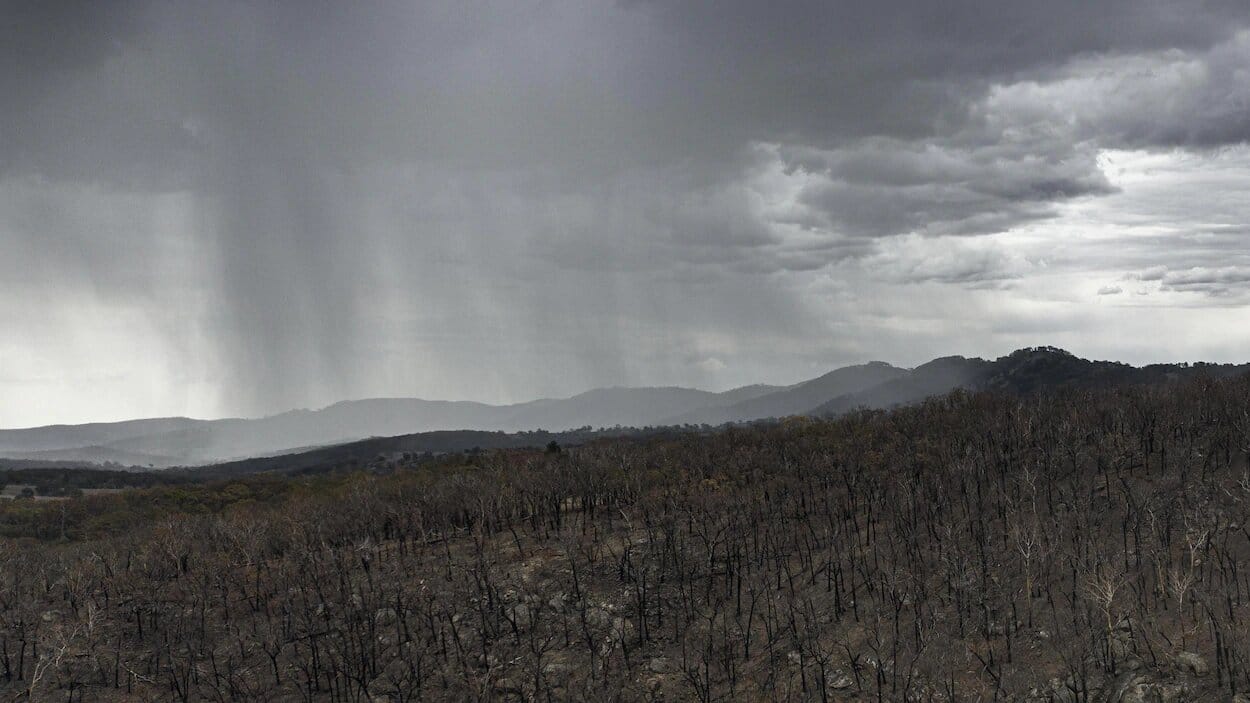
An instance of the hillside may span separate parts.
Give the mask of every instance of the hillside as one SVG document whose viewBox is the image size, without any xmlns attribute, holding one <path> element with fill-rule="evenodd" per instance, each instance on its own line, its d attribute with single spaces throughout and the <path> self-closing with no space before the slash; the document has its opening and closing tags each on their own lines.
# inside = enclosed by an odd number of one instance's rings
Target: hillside
<svg viewBox="0 0 1250 703">
<path fill-rule="evenodd" d="M 757 385 L 719 393 L 680 388 L 617 388 L 599 389 L 564 399 L 550 399 L 503 406 L 469 402 L 392 398 L 340 402 L 319 410 L 298 410 L 258 419 L 193 420 L 187 419 L 141 421 L 83 426 L 65 426 L 0 431 L 0 457 L 20 459 L 168 466 L 201 464 L 283 453 L 304 447 L 331 445 L 370 437 L 403 435 L 421 432 L 464 430 L 511 432 L 537 430 L 561 431 L 581 427 L 639 427 L 658 424 L 664 418 L 702 408 L 737 402 L 774 391 L 776 387 Z"/>
<path fill-rule="evenodd" d="M 77 425 L 57 425 L 20 429 L 0 429 L 0 449 L 8 456 L 24 453 L 92 446 L 102 446 L 116 441 L 135 437 L 157 435 L 194 427 L 203 422 L 187 418 L 157 418 L 107 423 L 93 423 Z"/>
<path fill-rule="evenodd" d="M 0 693 L 13 700 L 354 700 L 377 701 L 545 700 L 1046 701 L 1237 701 L 1250 686 L 1250 558 L 1247 417 L 1250 377 L 1181 379 L 1164 385 L 1064 386 L 1022 399 L 1015 390 L 944 396 L 897 410 L 632 440 L 601 440 L 566 451 L 506 450 L 418 463 L 403 458 L 379 473 L 345 469 L 310 477 L 259 476 L 222 482 L 186 483 L 57 502 L 8 501 L 0 509 L 0 633 L 5 633 Z M 1019 358 L 1002 364 L 1021 391 L 1051 363 Z M 1117 380 L 1121 370 L 1102 366 L 1096 377 Z M 1062 361 L 1054 370 L 1088 368 Z"/>
<path fill-rule="evenodd" d="M 641 438 L 671 435 L 678 431 L 657 428 L 648 430 L 626 429 L 592 430 L 584 429 L 561 432 L 540 431 L 512 433 L 466 430 L 442 431 L 373 438 L 273 456 L 252 458 L 182 469 L 172 469 L 160 473 L 195 480 L 223 479 L 265 472 L 275 472 L 288 475 L 309 474 L 359 469 L 384 469 L 400 463 L 410 463 L 420 458 L 428 459 L 441 455 L 507 449 L 542 449 L 553 443 L 562 447 L 572 447 L 602 439 Z"/>
<path fill-rule="evenodd" d="M 841 368 L 808 381 L 721 407 L 708 408 L 669 418 L 662 424 L 703 424 L 718 425 L 730 422 L 740 422 L 808 413 L 814 408 L 830 399 L 863 391 L 904 375 L 908 372 L 882 362 L 872 362 L 868 364 Z"/>
<path fill-rule="evenodd" d="M 883 409 L 913 403 L 957 389 L 976 391 L 992 390 L 1016 394 L 1027 394 L 1073 387 L 1088 389 L 1110 388 L 1119 386 L 1163 384 L 1198 377 L 1224 378 L 1250 372 L 1250 364 L 1162 364 L 1136 367 L 1116 362 L 1086 360 L 1060 349 L 1049 347 L 1020 349 L 993 361 L 955 356 L 938 359 L 901 374 L 896 378 L 864 391 L 834 398 L 810 409 L 813 415 L 835 416 L 859 408 Z"/>
<path fill-rule="evenodd" d="M 1070 386 L 1089 388 L 1162 383 L 1204 375 L 1222 377 L 1250 370 L 1250 365 L 1166 364 L 1137 368 L 1122 363 L 1086 360 L 1059 349 L 1041 347 L 1021 350 L 992 361 L 955 356 L 940 358 L 909 370 L 878 362 L 841 368 L 790 387 L 754 385 L 719 393 L 677 387 L 596 389 L 575 396 L 499 406 L 473 402 L 386 398 L 342 402 L 317 410 L 298 410 L 258 419 L 194 420 L 179 418 L 0 431 L 0 457 L 19 460 L 101 463 L 159 467 L 201 465 L 288 454 L 301 449 L 324 447 L 371 438 L 466 430 L 480 432 L 561 432 L 583 427 L 624 428 L 739 423 L 797 415 L 838 415 L 859 408 L 888 408 L 916 402 L 957 389 L 1028 393 Z M 452 450 L 466 450 L 475 445 L 457 445 Z"/>
</svg>

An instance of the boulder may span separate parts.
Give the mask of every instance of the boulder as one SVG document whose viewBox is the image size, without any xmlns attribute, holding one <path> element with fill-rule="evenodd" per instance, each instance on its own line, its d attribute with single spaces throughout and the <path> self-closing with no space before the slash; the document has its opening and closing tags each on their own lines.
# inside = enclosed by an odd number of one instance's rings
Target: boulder
<svg viewBox="0 0 1250 703">
<path fill-rule="evenodd" d="M 1139 680 L 1120 697 L 1120 703 L 1184 703 L 1190 699 L 1188 687 L 1183 684 L 1169 684 L 1155 683 Z"/>
<path fill-rule="evenodd" d="M 1150 683 L 1148 680 L 1142 677 L 1137 677 L 1129 681 L 1125 687 L 1120 690 L 1118 699 L 1120 703 L 1153 703 L 1157 700 L 1154 695 L 1155 684 Z"/>
<path fill-rule="evenodd" d="M 549 599 L 547 604 L 550 609 L 558 613 L 562 613 L 566 611 L 567 597 L 565 593 L 561 592 L 556 594 Z"/>
<path fill-rule="evenodd" d="M 517 627 L 524 629 L 529 627 L 532 623 L 532 614 L 530 609 L 525 603 L 519 603 L 511 608 L 511 616 Z"/>
<path fill-rule="evenodd" d="M 544 676 L 555 677 L 563 676 L 575 670 L 575 667 L 563 661 L 552 661 L 544 664 L 542 668 L 542 672 Z"/>
<path fill-rule="evenodd" d="M 1209 673 L 1210 669 L 1208 664 L 1204 658 L 1197 654 L 1192 652 L 1183 652 L 1176 656 L 1176 663 L 1179 669 L 1197 676 L 1204 676 Z"/>
<path fill-rule="evenodd" d="M 659 656 L 651 659 L 648 663 L 648 669 L 655 674 L 665 674 L 675 672 L 675 667 L 671 661 L 666 657 Z"/>
<path fill-rule="evenodd" d="M 379 608 L 375 613 L 375 622 L 379 625 L 388 625 L 394 623 L 397 618 L 397 613 L 392 607 Z"/>
</svg>

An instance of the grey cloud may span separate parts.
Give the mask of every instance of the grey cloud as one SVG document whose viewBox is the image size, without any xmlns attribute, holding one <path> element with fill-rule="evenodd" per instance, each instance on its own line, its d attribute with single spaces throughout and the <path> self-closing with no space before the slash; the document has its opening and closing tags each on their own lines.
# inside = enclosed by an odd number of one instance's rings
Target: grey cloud
<svg viewBox="0 0 1250 703">
<path fill-rule="evenodd" d="M 1204 49 L 1234 33 L 1250 15 L 1243 3 L 1203 2 L 1200 10 L 1186 3 L 1161 2 L 1144 4 L 1130 0 L 1090 3 L 1073 0 L 1051 3 L 958 1 L 937 4 L 918 0 L 888 1 L 869 4 L 810 0 L 762 4 L 745 0 L 722 2 L 692 0 L 684 2 L 640 2 L 681 40 L 657 43 L 656 51 L 672 80 L 701 86 L 705 100 L 693 104 L 698 107 L 712 106 L 749 130 L 754 138 L 776 141 L 806 141 L 825 145 L 851 137 L 885 135 L 913 138 L 935 134 L 936 122 L 961 119 L 962 103 L 989 82 L 1008 81 L 1019 74 L 1063 64 L 1069 57 L 1098 53 L 1123 53 L 1170 49 Z"/>
<path fill-rule="evenodd" d="M 968 145 L 942 141 L 919 143 L 877 139 L 863 141 L 850 148 L 819 152 L 807 148 L 797 155 L 802 168 L 816 175 L 802 197 L 804 203 L 825 214 L 830 228 L 863 236 L 878 237 L 908 233 L 976 235 L 1003 231 L 1017 224 L 1052 216 L 1055 204 L 1076 197 L 1108 194 L 1112 189 L 1096 165 L 1092 150 L 1058 142 L 1051 145 L 1054 153 L 1040 153 L 1032 147 L 985 139 L 983 144 Z"/>
<path fill-rule="evenodd" d="M 9 101 L 20 103 L 37 99 L 56 87 L 58 81 L 82 69 L 91 67 L 118 51 L 125 42 L 133 41 L 143 27 L 144 3 L 127 0 L 85 0 L 69 1 L 15 0 L 6 4 L 4 20 L 0 22 L 0 86 Z"/>
<path fill-rule="evenodd" d="M 887 236 L 910 232 L 930 234 L 988 234 L 1054 215 L 1058 204 L 1081 197 L 1109 195 L 1114 191 L 1096 158 L 1104 148 L 1207 147 L 1246 141 L 1250 85 L 1242 68 L 1250 59 L 1250 32 L 1241 32 L 1207 50 L 1188 53 L 1175 49 L 1144 55 L 1111 55 L 1074 59 L 1060 68 L 1043 71 L 1041 78 L 992 86 L 984 96 L 969 100 L 968 120 L 956 130 L 919 139 L 864 138 L 833 149 L 781 148 L 789 167 L 822 175 L 803 196 L 809 205 L 826 214 L 831 227 L 868 236 Z M 1192 215 L 1178 202 L 1182 219 Z"/>
<path fill-rule="evenodd" d="M 1194 268 L 1183 270 L 1166 272 L 1161 279 L 1161 290 L 1187 292 L 1197 292 L 1215 296 L 1227 295 L 1233 292 L 1246 292 L 1250 287 L 1250 266 L 1227 266 L 1218 268 Z"/>
<path fill-rule="evenodd" d="M 954 236 L 929 238 L 914 236 L 897 239 L 884 243 L 877 253 L 865 259 L 863 265 L 883 279 L 900 283 L 943 283 L 975 288 L 990 288 L 1001 287 L 1013 280 L 1021 278 L 1031 267 L 1030 263 L 1013 256 L 991 242 L 975 242 Z"/>
<path fill-rule="evenodd" d="M 39 20 L 18 18 L 9 63 L 13 78 L 39 85 L 43 101 L 5 101 L 5 121 L 22 125 L 24 169 L 105 178 L 172 167 L 181 174 L 188 158 L 234 139 L 283 140 L 330 164 L 355 159 L 425 159 L 512 166 L 547 162 L 581 175 L 631 164 L 653 165 L 685 158 L 708 174 L 733 164 L 735 151 L 752 141 L 832 146 L 876 134 L 909 140 L 956 133 L 967 118 L 967 106 L 991 84 L 1065 65 L 1070 57 L 1174 49 L 1202 51 L 1229 37 L 1250 15 L 1242 2 L 1208 2 L 1200 12 L 1180 1 L 1051 4 L 893 1 L 864 6 L 857 3 L 575 3 L 533 6 L 523 3 L 407 3 L 395 1 L 348 8 L 339 3 L 41 3 Z M 1213 87 L 1235 78 L 1236 52 L 1212 55 Z M 83 36 L 67 60 L 56 60 L 47 36 Z M 71 150 L 62 138 L 111 133 L 112 139 L 83 139 Z"/>
<path fill-rule="evenodd" d="M 1036 78 L 997 87 L 990 92 L 978 115 L 992 129 L 1001 124 L 1004 130 L 1017 130 L 1028 124 L 1043 130 L 1057 126 L 1077 139 L 1097 139 L 1102 146 L 1125 148 L 1187 147 L 1208 148 L 1245 142 L 1250 136 L 1250 80 L 1243 68 L 1250 59 L 1250 32 L 1242 31 L 1211 47 L 1189 51 L 1173 49 L 1143 54 L 1111 54 L 1077 58 L 1057 70 L 1049 71 Z"/>
<path fill-rule="evenodd" d="M 792 341 L 839 324 L 807 296 L 822 271 L 963 287 L 1006 285 L 1030 274 L 1032 263 L 993 247 L 956 242 L 1048 220 L 1070 203 L 1114 193 L 1097 160 L 1101 148 L 1214 147 L 1245 139 L 1248 5 L 1239 1 L 1134 0 L 1035 2 L 542 2 L 146 2 L 127 2 L 23 2 L 0 28 L 0 204 L 0 268 L 11 282 L 47 270 L 75 276 L 76 285 L 29 283 L 67 307 L 87 298 L 168 313 L 169 300 L 204 298 L 198 317 L 232 411 L 260 412 L 387 387 L 453 378 L 476 393 L 509 393 L 509 379 L 557 354 L 560 368 L 534 372 L 533 389 L 557 386 L 563 369 L 585 385 L 691 372 L 694 362 L 661 359 L 669 345 L 741 370 L 720 342 L 735 330 Z M 134 216 L 158 200 L 177 213 L 167 220 Z M 1169 283 L 1185 290 L 1237 281 Z M 641 335 L 648 352 L 624 350 Z"/>
</svg>

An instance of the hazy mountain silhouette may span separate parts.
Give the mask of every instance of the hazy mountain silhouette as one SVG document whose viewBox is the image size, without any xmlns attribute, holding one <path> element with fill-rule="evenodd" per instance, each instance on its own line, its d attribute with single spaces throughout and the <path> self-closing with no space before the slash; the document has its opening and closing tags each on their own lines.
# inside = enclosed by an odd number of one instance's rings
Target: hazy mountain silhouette
<svg viewBox="0 0 1250 703">
<path fill-rule="evenodd" d="M 973 388 L 985 377 L 992 363 L 978 358 L 967 358 L 960 356 L 951 356 L 937 359 L 905 372 L 894 378 L 864 390 L 834 397 L 808 408 L 812 415 L 836 415 L 862 407 L 878 409 L 917 402 L 931 396 L 943 394 L 958 388 Z"/>
<path fill-rule="evenodd" d="M 1125 385 L 1163 383 L 1202 375 L 1221 377 L 1250 372 L 1250 364 L 1160 364 L 1136 367 L 1117 362 L 1087 360 L 1052 346 L 1020 349 L 994 361 L 956 356 L 940 358 L 915 368 L 898 378 L 861 392 L 834 398 L 813 408 L 812 415 L 838 415 L 860 407 L 883 409 L 915 402 L 959 388 L 974 391 L 993 390 L 1017 394 L 1023 394 L 1071 386 L 1097 388 Z"/>
<path fill-rule="evenodd" d="M 133 437 L 157 434 L 191 428 L 204 421 L 180 417 L 131 420 L 108 423 L 93 423 L 74 425 L 54 425 L 23 429 L 0 430 L 0 450 L 7 452 L 35 452 L 107 444 L 111 442 Z"/>
<path fill-rule="evenodd" d="M 634 427 L 694 424 L 717 425 L 793 415 L 836 415 L 860 408 L 886 408 L 915 402 L 956 389 L 991 390 L 1020 394 L 1067 386 L 1094 387 L 1163 382 L 1199 375 L 1224 376 L 1250 371 L 1250 365 L 1166 364 L 1137 367 L 1111 361 L 1091 361 L 1051 347 L 1022 349 L 994 361 L 950 355 L 908 370 L 881 362 L 845 367 L 789 387 L 754 385 L 719 393 L 677 387 L 596 389 L 569 398 L 540 400 L 501 406 L 462 401 L 434 401 L 410 398 L 383 398 L 341 402 L 318 410 L 297 410 L 257 419 L 194 420 L 183 417 L 0 431 L 0 456 L 26 460 L 131 464 L 143 466 L 193 465 L 270 456 L 371 438 L 449 431 L 510 432 L 541 430 L 558 432 L 585 427 Z"/>
<path fill-rule="evenodd" d="M 739 422 L 807 413 L 830 399 L 860 392 L 906 375 L 909 371 L 881 362 L 871 362 L 867 364 L 841 368 L 816 378 L 722 407 L 707 407 L 681 415 L 667 418 L 664 424 L 706 424 L 717 425 L 729 422 Z"/>
<path fill-rule="evenodd" d="M 540 400 L 515 406 L 507 421 L 513 429 L 564 429 L 589 425 L 595 427 L 655 425 L 670 417 L 692 412 L 698 409 L 735 402 L 773 389 L 766 386 L 753 386 L 746 389 L 739 389 L 722 394 L 677 387 L 651 388 L 610 388 L 593 390 L 567 399 L 555 400 Z"/>
<path fill-rule="evenodd" d="M 167 467 L 181 463 L 177 457 L 132 452 L 109 446 L 92 445 L 83 447 L 44 450 L 33 452 L 13 452 L 8 458 L 44 464 L 51 466 L 70 466 L 90 464 L 114 464 L 124 467 Z"/>
<path fill-rule="evenodd" d="M 541 429 L 556 431 L 582 427 L 642 426 L 659 424 L 662 419 L 698 409 L 735 403 L 777 390 L 775 386 L 755 385 L 720 393 L 681 388 L 613 388 L 597 389 L 565 399 L 545 399 L 503 406 L 461 401 L 434 401 L 410 398 L 384 398 L 342 402 L 317 410 L 297 410 L 257 419 L 198 420 L 179 418 L 0 431 L 0 455 L 10 458 L 165 466 L 197 464 L 270 455 L 308 447 L 324 446 L 367 438 L 447 430 L 518 431 Z"/>
</svg>

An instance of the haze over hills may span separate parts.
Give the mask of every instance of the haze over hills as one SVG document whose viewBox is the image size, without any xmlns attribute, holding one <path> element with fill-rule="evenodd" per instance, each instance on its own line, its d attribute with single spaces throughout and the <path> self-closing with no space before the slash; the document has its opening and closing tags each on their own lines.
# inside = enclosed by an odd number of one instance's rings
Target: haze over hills
<svg viewBox="0 0 1250 703">
<path fill-rule="evenodd" d="M 860 392 L 908 375 L 909 371 L 876 361 L 865 364 L 841 368 L 807 381 L 720 407 L 705 407 L 686 414 L 670 418 L 665 424 L 708 424 L 717 425 L 729 422 L 743 422 L 764 418 L 803 414 L 808 413 L 828 400 Z"/>
<path fill-rule="evenodd" d="M 277 455 L 369 438 L 455 430 L 502 432 L 542 430 L 556 432 L 583 427 L 634 427 L 695 424 L 719 425 L 793 415 L 837 415 L 860 407 L 885 408 L 912 403 L 959 388 L 1024 393 L 1069 385 L 1088 387 L 1157 383 L 1198 375 L 1227 376 L 1250 371 L 1250 365 L 1164 364 L 1136 367 L 1109 361 L 1089 361 L 1052 347 L 1023 349 L 993 361 L 955 356 L 939 358 L 910 370 L 879 362 L 841 368 L 802 383 L 784 387 L 755 385 L 718 393 L 677 387 L 596 389 L 569 398 L 547 399 L 500 406 L 464 401 L 435 401 L 411 398 L 383 398 L 341 402 L 318 410 L 297 410 L 258 419 L 201 420 L 173 418 L 0 430 L 0 456 L 14 459 L 168 467 Z"/>
<path fill-rule="evenodd" d="M 198 420 L 181 418 L 0 430 L 0 457 L 53 461 L 131 464 L 156 467 L 199 464 L 267 455 L 373 437 L 449 430 L 518 431 L 541 429 L 562 430 L 586 426 L 603 427 L 669 424 L 668 418 L 766 395 L 779 390 L 776 386 L 754 385 L 719 393 L 683 388 L 600 388 L 565 399 L 545 399 L 501 406 L 465 401 L 436 401 L 411 398 L 382 398 L 340 402 L 318 410 L 297 410 L 257 419 Z"/>
<path fill-rule="evenodd" d="M 1023 394 L 1069 386 L 1100 388 L 1122 385 L 1156 384 L 1199 376 L 1226 377 L 1250 372 L 1250 364 L 1159 364 L 1136 367 L 1119 362 L 1086 360 L 1054 347 L 1038 347 L 1019 350 L 995 360 L 952 356 L 935 359 L 891 380 L 862 391 L 833 398 L 813 408 L 811 414 L 823 416 L 839 415 L 859 407 L 886 408 L 913 403 L 957 389 L 980 391 L 994 390 L 1014 394 Z"/>
</svg>

